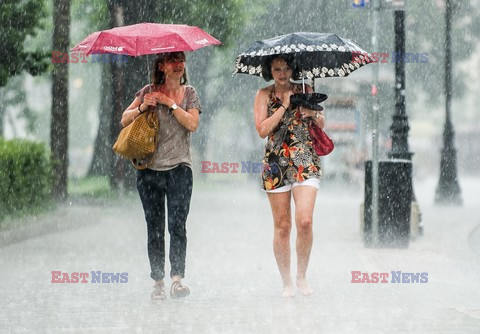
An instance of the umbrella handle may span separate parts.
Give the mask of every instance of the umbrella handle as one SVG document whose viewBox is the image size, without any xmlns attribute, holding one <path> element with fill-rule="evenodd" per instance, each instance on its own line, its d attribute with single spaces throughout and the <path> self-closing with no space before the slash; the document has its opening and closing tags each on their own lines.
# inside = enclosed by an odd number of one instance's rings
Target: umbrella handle
<svg viewBox="0 0 480 334">
<path fill-rule="evenodd" d="M 302 68 L 302 91 L 304 95 L 305 93 L 305 72 Z"/>
<path fill-rule="evenodd" d="M 150 80 L 151 80 L 150 71 L 148 56 L 148 53 L 146 56 L 147 66 L 147 70 L 148 80 L 147 80 L 149 87 L 149 91 L 151 94 L 152 90 Z"/>
</svg>

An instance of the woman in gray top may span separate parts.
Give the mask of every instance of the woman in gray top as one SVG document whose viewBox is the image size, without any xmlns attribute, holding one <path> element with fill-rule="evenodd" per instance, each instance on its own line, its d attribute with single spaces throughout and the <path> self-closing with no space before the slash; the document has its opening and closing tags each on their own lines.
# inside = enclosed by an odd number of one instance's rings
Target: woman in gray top
<svg viewBox="0 0 480 334">
<path fill-rule="evenodd" d="M 186 242 L 186 221 L 189 210 L 193 182 L 192 177 L 190 149 L 190 135 L 198 126 L 201 110 L 199 98 L 194 87 L 187 85 L 187 79 L 185 65 L 185 54 L 181 52 L 159 54 L 154 62 L 152 74 L 153 84 L 144 87 L 138 91 L 134 100 L 128 108 L 123 113 L 121 122 L 123 126 L 127 126 L 141 113 L 150 108 L 155 108 L 159 118 L 159 128 L 157 136 L 157 146 L 147 169 L 137 171 L 137 187 L 142 203 L 147 224 L 148 244 L 148 253 L 151 269 L 151 276 L 155 281 L 154 290 L 152 294 L 152 299 L 165 299 L 166 295 L 164 286 L 165 246 L 165 199 L 168 213 L 168 230 L 170 234 L 170 250 L 169 255 L 171 266 L 170 274 L 172 281 L 170 292 L 172 298 L 186 297 L 190 292 L 189 288 L 181 283 L 185 273 Z"/>
</svg>

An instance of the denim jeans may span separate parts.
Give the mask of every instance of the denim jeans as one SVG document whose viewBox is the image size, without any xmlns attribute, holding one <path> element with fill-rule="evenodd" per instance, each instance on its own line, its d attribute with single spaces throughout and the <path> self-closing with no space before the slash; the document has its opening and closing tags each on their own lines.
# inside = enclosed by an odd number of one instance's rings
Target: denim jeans
<svg viewBox="0 0 480 334">
<path fill-rule="evenodd" d="M 137 171 L 137 187 L 144 210 L 147 225 L 148 249 L 148 253 L 151 269 L 151 277 L 155 280 L 160 280 L 164 278 L 165 274 L 165 202 L 166 199 L 168 218 L 168 229 L 170 236 L 170 247 L 169 256 L 171 267 L 170 276 L 180 275 L 183 279 L 185 272 L 185 264 L 187 240 L 186 231 L 186 221 L 189 210 L 193 183 L 192 172 L 189 166 L 180 165 L 173 169 L 166 171 L 156 171 L 148 169 Z"/>
</svg>

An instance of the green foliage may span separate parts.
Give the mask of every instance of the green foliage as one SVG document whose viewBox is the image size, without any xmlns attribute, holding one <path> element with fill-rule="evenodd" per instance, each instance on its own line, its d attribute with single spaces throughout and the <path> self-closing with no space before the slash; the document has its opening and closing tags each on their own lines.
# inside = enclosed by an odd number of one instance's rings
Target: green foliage
<svg viewBox="0 0 480 334">
<path fill-rule="evenodd" d="M 39 51 L 36 52 L 26 51 L 24 47 L 24 41 L 29 36 L 36 36 L 38 29 L 42 28 L 41 19 L 47 15 L 43 0 L 27 0 L 23 1 L 11 0 L 2 0 L 0 3 L 0 46 L 0 58 L 2 61 L 0 64 L 0 87 L 5 86 L 9 78 L 19 74 L 24 70 L 33 75 L 38 75 L 48 69 L 48 53 Z"/>
<path fill-rule="evenodd" d="M 200 27 L 222 42 L 226 46 L 233 42 L 233 38 L 245 22 L 246 18 L 246 8 L 243 0 L 197 0 L 193 1 L 181 0 L 179 1 L 166 1 L 158 4 L 159 22 L 163 23 L 186 24 Z"/>
<path fill-rule="evenodd" d="M 20 75 L 10 79 L 5 87 L 0 90 L 0 117 L 6 116 L 7 108 L 12 108 L 17 110 L 16 119 L 21 119 L 25 120 L 26 130 L 29 135 L 34 133 L 36 123 L 38 119 L 38 115 L 30 108 L 27 102 L 27 94 L 24 84 L 23 86 L 24 75 Z M 14 128 L 13 135 L 17 135 L 14 122 L 12 121 L 10 125 Z M 6 122 L 11 118 L 5 117 Z"/>
<path fill-rule="evenodd" d="M 68 187 L 68 190 L 70 197 L 97 198 L 109 198 L 117 196 L 118 192 L 112 190 L 110 185 L 109 178 L 100 176 L 94 176 L 92 177 L 85 177 L 83 178 L 70 180 Z"/>
<path fill-rule="evenodd" d="M 72 18 L 72 22 L 82 22 L 86 25 L 87 29 L 85 29 L 87 34 L 100 30 L 105 30 L 110 28 L 110 15 L 108 11 L 107 0 L 92 0 L 88 1 L 80 0 L 72 0 L 72 7 L 71 12 Z M 76 42 L 74 40 L 74 45 Z"/>
<path fill-rule="evenodd" d="M 7 215 L 15 214 L 45 205 L 51 199 L 51 164 L 44 144 L 20 140 L 7 141 L 0 138 L 0 220 Z"/>
</svg>

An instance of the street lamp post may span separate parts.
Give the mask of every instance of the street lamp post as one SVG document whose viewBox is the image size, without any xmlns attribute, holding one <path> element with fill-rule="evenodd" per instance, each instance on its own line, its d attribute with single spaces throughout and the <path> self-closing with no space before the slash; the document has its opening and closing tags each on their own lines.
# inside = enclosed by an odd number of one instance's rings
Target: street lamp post
<svg viewBox="0 0 480 334">
<path fill-rule="evenodd" d="M 454 131 L 451 116 L 452 74 L 451 38 L 452 5 L 450 0 L 446 0 L 445 15 L 445 98 L 446 116 L 443 135 L 443 147 L 441 153 L 440 172 L 439 181 L 436 190 L 435 199 L 435 203 L 440 204 L 446 204 L 461 205 L 462 201 L 460 188 L 457 175 L 456 152 L 454 145 Z"/>
<path fill-rule="evenodd" d="M 411 160 L 413 153 L 409 152 L 408 137 L 409 128 L 408 117 L 406 112 L 405 91 L 405 63 L 403 60 L 405 53 L 405 15 L 403 10 L 395 10 L 394 15 L 395 43 L 395 111 L 392 124 L 390 128 L 391 132 L 392 145 L 391 152 L 388 154 L 390 158 L 399 159 Z"/>
<path fill-rule="evenodd" d="M 408 138 L 409 128 L 408 115 L 406 111 L 405 84 L 406 80 L 405 75 L 405 63 L 404 59 L 405 51 L 405 10 L 395 10 L 394 15 L 395 45 L 395 111 L 392 124 L 390 128 L 391 132 L 392 146 L 391 150 L 387 155 L 393 159 L 402 159 L 412 161 L 413 153 L 409 151 Z M 423 227 L 421 223 L 421 214 L 419 206 L 416 199 L 413 187 L 412 175 L 410 174 L 405 176 L 412 187 L 410 203 L 410 225 L 415 226 L 413 238 L 418 234 L 423 235 Z"/>
</svg>

